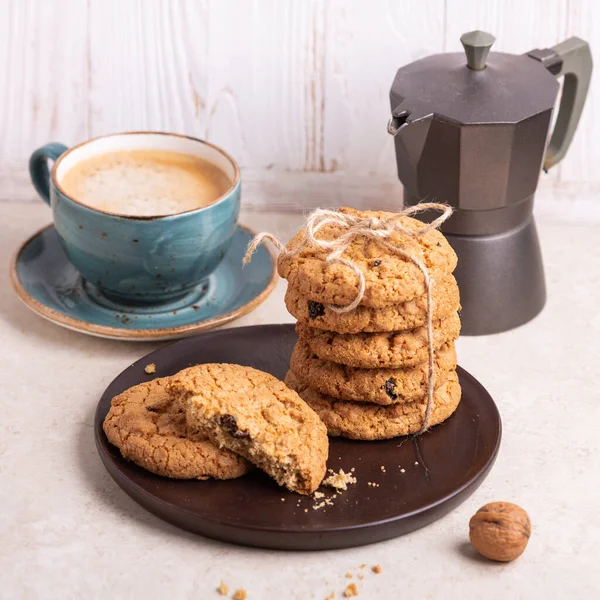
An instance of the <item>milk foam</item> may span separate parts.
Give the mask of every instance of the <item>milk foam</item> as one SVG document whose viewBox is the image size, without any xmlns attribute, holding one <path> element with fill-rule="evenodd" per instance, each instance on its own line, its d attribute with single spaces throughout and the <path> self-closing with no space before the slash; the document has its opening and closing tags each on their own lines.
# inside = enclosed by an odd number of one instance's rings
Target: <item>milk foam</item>
<svg viewBox="0 0 600 600">
<path fill-rule="evenodd" d="M 223 171 L 211 163 L 193 155 L 161 150 L 133 150 L 129 151 L 117 151 L 98 155 L 78 163 L 64 174 L 60 183 L 65 192 L 79 202 L 101 211 L 131 216 L 151 216 L 175 214 L 208 206 L 220 198 L 231 186 L 231 181 Z"/>
</svg>

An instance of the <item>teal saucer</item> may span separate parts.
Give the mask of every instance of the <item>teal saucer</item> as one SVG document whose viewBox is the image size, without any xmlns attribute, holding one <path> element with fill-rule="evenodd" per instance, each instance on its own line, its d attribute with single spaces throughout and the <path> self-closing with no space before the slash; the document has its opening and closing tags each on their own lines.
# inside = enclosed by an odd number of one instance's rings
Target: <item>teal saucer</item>
<svg viewBox="0 0 600 600">
<path fill-rule="evenodd" d="M 134 306 L 118 304 L 106 297 L 96 288 L 84 280 L 67 258 L 60 243 L 54 226 L 50 225 L 38 232 L 23 244 L 14 257 L 11 267 L 11 280 L 20 299 L 37 314 L 61 326 L 95 336 L 125 340 L 152 341 L 179 338 L 218 326 L 247 314 L 265 300 L 276 284 L 277 278 L 274 256 L 263 246 L 259 246 L 249 264 L 242 268 L 242 259 L 247 246 L 254 234 L 244 227 L 238 226 L 229 250 L 215 271 L 203 282 L 183 298 L 170 303 L 157 306 Z"/>
</svg>

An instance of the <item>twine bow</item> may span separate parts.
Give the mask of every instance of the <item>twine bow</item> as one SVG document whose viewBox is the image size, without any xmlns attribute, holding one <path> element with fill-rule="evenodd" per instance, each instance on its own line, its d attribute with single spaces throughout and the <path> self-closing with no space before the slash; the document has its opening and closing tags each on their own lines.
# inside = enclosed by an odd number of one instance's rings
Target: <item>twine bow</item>
<svg viewBox="0 0 600 600">
<path fill-rule="evenodd" d="M 429 363 L 428 376 L 427 405 L 420 434 L 428 429 L 433 406 L 435 359 L 433 339 L 432 308 L 432 280 L 425 265 L 416 257 L 387 240 L 396 232 L 411 238 L 417 238 L 437 228 L 450 217 L 453 211 L 452 207 L 437 203 L 420 203 L 384 218 L 370 217 L 361 217 L 329 210 L 317 209 L 308 216 L 305 228 L 306 233 L 305 238 L 294 250 L 288 250 L 274 235 L 265 232 L 257 234 L 250 243 L 242 263 L 247 264 L 259 244 L 269 240 L 284 256 L 293 256 L 298 254 L 306 247 L 318 247 L 326 252 L 325 263 L 330 264 L 337 263 L 347 266 L 355 273 L 358 283 L 358 289 L 354 300 L 345 306 L 326 305 L 331 310 L 338 313 L 350 312 L 358 306 L 364 297 L 366 285 L 364 274 L 357 264 L 343 257 L 344 252 L 355 239 L 360 237 L 374 239 L 390 252 L 399 255 L 416 265 L 422 273 L 426 290 L 427 306 L 427 334 Z M 412 216 L 429 210 L 442 212 L 440 216 L 433 221 L 415 229 L 410 229 L 402 224 L 401 217 Z M 317 237 L 318 230 L 327 225 L 338 225 L 343 232 L 334 240 L 324 240 Z"/>
</svg>

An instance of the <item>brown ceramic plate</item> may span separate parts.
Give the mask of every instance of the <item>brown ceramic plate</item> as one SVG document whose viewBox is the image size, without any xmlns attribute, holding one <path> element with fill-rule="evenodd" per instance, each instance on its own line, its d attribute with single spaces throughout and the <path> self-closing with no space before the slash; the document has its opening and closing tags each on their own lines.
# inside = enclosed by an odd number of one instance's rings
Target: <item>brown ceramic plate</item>
<svg viewBox="0 0 600 600">
<path fill-rule="evenodd" d="M 359 546 L 400 536 L 442 517 L 465 500 L 481 483 L 493 465 L 501 440 L 501 420 L 493 400 L 480 383 L 460 367 L 459 374 L 463 392 L 461 404 L 452 417 L 423 436 L 398 438 L 380 442 L 361 442 L 331 438 L 329 468 L 354 470 L 358 482 L 335 499 L 333 506 L 312 509 L 320 501 L 288 492 L 259 471 L 231 481 L 178 481 L 156 476 L 123 459 L 117 449 L 109 444 L 102 430 L 102 424 L 113 396 L 132 386 L 149 379 L 143 368 L 151 362 L 156 364 L 156 376 L 170 375 L 193 364 L 208 362 L 230 362 L 251 366 L 284 378 L 296 336 L 293 325 L 267 325 L 215 331 L 183 340 L 151 353 L 128 368 L 111 383 L 100 400 L 95 417 L 95 435 L 98 451 L 107 470 L 121 488 L 142 506 L 159 517 L 186 530 L 224 541 L 259 547 L 292 550 L 318 550 Z M 329 497 L 334 491 L 323 489 Z M 369 486 L 368 482 L 378 483 L 378 487 Z"/>
</svg>

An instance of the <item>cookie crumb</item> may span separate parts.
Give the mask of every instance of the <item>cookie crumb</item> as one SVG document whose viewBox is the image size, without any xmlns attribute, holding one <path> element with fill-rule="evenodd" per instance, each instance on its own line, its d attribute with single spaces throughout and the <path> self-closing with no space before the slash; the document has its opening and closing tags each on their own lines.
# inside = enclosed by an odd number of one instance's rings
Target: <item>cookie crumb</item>
<svg viewBox="0 0 600 600">
<path fill-rule="evenodd" d="M 285 502 L 285 498 L 282 497 L 281 500 L 281 502 Z"/>
<path fill-rule="evenodd" d="M 364 579 L 364 575 L 362 574 L 360 574 L 357 576 L 359 580 L 363 580 Z"/>
<path fill-rule="evenodd" d="M 368 565 L 365 563 L 364 563 L 360 565 L 360 568 L 363 569 Z"/>
<path fill-rule="evenodd" d="M 380 574 L 382 571 L 382 569 L 380 565 L 378 564 L 372 567 L 372 571 L 377 574 Z"/>
<path fill-rule="evenodd" d="M 357 479 L 349 473 L 345 473 L 341 468 L 338 473 L 334 473 L 325 479 L 322 483 L 322 485 L 332 487 L 338 490 L 348 490 L 348 484 L 352 484 L 356 483 Z"/>
<path fill-rule="evenodd" d="M 379 487 L 379 484 L 374 482 L 368 482 L 367 484 L 372 487 Z"/>
<path fill-rule="evenodd" d="M 245 589 L 241 588 L 237 590 L 236 590 L 232 597 L 232 600 L 246 600 L 247 597 L 247 593 Z"/>
<path fill-rule="evenodd" d="M 325 498 L 324 500 L 312 506 L 313 510 L 318 510 L 326 506 L 333 506 L 334 504 L 332 498 Z M 332 497 L 337 497 L 337 494 Z"/>
<path fill-rule="evenodd" d="M 335 597 L 335 591 L 332 591 L 330 595 L 325 598 L 325 600 L 333 600 Z"/>
<path fill-rule="evenodd" d="M 350 583 L 345 589 L 343 593 L 344 598 L 345 597 L 349 597 L 358 596 L 358 591 L 355 583 Z"/>
<path fill-rule="evenodd" d="M 320 499 L 324 497 L 325 495 L 323 492 L 315 491 L 313 495 L 315 499 Z"/>
<path fill-rule="evenodd" d="M 418 466 L 419 464 L 418 460 L 417 462 L 416 460 L 414 463 L 415 466 Z"/>
<path fill-rule="evenodd" d="M 380 465 L 382 466 L 380 467 L 382 472 L 385 473 L 386 471 L 385 467 L 384 465 Z"/>
<path fill-rule="evenodd" d="M 156 367 L 155 363 L 149 363 L 144 369 L 145 373 L 148 374 L 155 374 L 156 372 Z"/>
<path fill-rule="evenodd" d="M 305 508 L 304 511 L 306 513 L 308 513 L 308 508 Z"/>
<path fill-rule="evenodd" d="M 353 576 L 351 572 L 347 572 L 345 575 L 346 578 L 351 579 Z"/>
<path fill-rule="evenodd" d="M 226 596 L 228 594 L 229 590 L 228 586 L 221 580 L 220 584 L 216 590 L 218 594 L 222 596 Z"/>
<path fill-rule="evenodd" d="M 401 473 L 405 473 L 407 471 L 403 468 L 401 468 L 400 471 Z"/>
</svg>

